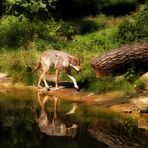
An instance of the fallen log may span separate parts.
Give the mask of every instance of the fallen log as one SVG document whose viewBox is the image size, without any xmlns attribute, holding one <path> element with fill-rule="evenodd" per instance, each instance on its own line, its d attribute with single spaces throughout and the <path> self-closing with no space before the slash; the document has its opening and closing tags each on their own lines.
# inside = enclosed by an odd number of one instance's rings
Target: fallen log
<svg viewBox="0 0 148 148">
<path fill-rule="evenodd" d="M 106 53 L 94 59 L 91 64 L 95 72 L 97 78 L 98 78 L 108 73 L 121 74 L 125 73 L 129 67 L 130 68 L 132 65 L 136 70 L 141 71 L 147 71 L 148 69 L 148 43 L 145 43 L 141 44 L 127 45 L 119 48 L 113 49 Z"/>
</svg>

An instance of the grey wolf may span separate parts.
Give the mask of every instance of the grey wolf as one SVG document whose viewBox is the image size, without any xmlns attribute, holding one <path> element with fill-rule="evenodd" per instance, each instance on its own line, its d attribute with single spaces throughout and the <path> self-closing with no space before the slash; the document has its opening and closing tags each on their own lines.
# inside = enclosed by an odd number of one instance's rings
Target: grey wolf
<svg viewBox="0 0 148 148">
<path fill-rule="evenodd" d="M 73 69 L 78 72 L 80 71 L 80 59 L 77 57 L 71 55 L 62 51 L 54 50 L 47 50 L 49 51 L 45 51 L 40 57 L 40 61 L 39 59 L 38 66 L 32 71 L 34 71 L 40 68 L 41 66 L 42 70 L 42 73 L 39 78 L 38 82 L 38 86 L 40 89 L 41 85 L 40 84 L 43 79 L 43 83 L 44 82 L 46 88 L 49 89 L 49 87 L 45 78 L 46 75 L 50 67 L 54 67 L 55 69 L 55 86 L 57 91 L 58 89 L 59 74 L 64 70 L 65 70 L 68 77 L 73 81 L 74 86 L 78 91 L 79 89 L 79 88 L 75 79 L 71 74 L 71 70 Z"/>
</svg>

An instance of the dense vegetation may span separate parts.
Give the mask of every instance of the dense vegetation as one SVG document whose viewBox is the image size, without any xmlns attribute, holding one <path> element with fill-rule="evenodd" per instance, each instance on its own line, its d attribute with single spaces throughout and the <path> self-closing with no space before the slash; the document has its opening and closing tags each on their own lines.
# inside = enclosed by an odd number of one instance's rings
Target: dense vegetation
<svg viewBox="0 0 148 148">
<path fill-rule="evenodd" d="M 48 49 L 52 49 L 63 50 L 80 57 L 82 64 L 82 71 L 78 76 L 74 73 L 80 85 L 87 90 L 91 90 L 101 92 L 112 90 L 124 89 L 129 90 L 133 88 L 136 84 L 141 86 L 140 82 L 137 80 L 138 74 L 134 72 L 134 68 L 129 69 L 126 76 L 128 79 L 120 82 L 116 82 L 111 74 L 96 81 L 94 73 L 90 65 L 91 59 L 103 53 L 104 52 L 113 48 L 121 46 L 125 44 L 140 42 L 148 42 L 148 14 L 147 1 L 143 0 L 66 0 L 39 0 L 35 1 L 31 0 L 2 0 L 0 3 L 1 12 L 0 13 L 0 50 L 1 54 L 0 59 L 0 72 L 7 72 L 11 75 L 12 82 L 21 82 L 29 84 L 36 84 L 37 80 L 37 75 L 31 72 L 36 63 L 41 52 Z M 64 76 L 63 74 L 63 79 L 67 79 Z M 127 80 L 132 79 L 132 81 Z"/>
</svg>

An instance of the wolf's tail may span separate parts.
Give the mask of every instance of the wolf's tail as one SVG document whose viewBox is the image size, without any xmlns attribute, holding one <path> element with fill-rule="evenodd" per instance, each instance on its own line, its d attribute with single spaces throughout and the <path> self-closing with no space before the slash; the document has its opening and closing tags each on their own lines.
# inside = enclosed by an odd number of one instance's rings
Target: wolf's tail
<svg viewBox="0 0 148 148">
<path fill-rule="evenodd" d="M 41 63 L 39 61 L 32 71 L 33 72 L 34 72 L 40 68 L 41 67 Z"/>
</svg>

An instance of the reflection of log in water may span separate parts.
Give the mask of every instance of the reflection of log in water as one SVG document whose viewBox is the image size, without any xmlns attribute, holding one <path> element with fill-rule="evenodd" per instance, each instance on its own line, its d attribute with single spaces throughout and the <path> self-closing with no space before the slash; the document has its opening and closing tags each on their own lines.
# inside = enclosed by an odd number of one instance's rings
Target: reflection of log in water
<svg viewBox="0 0 148 148">
<path fill-rule="evenodd" d="M 148 132 L 143 130 L 138 131 L 137 129 L 132 135 L 125 133 L 123 132 L 125 132 L 123 128 L 121 125 L 107 126 L 107 124 L 106 123 L 96 122 L 97 123 L 92 123 L 89 129 L 90 134 L 100 142 L 107 144 L 110 148 L 145 148 L 148 143 L 146 143 L 147 141 L 146 137 L 148 136 Z M 142 140 L 142 136 L 146 138 L 144 138 Z"/>
<path fill-rule="evenodd" d="M 73 124 L 71 127 L 67 127 L 65 123 L 58 117 L 57 112 L 57 107 L 58 97 L 56 96 L 51 96 L 53 97 L 46 95 L 42 100 L 39 92 L 38 94 L 38 102 L 41 108 L 40 113 L 40 115 L 38 116 L 36 111 L 34 111 L 36 118 L 36 120 L 41 131 L 42 132 L 48 135 L 53 136 L 69 136 L 73 137 L 75 136 L 77 131 L 77 126 L 78 128 L 77 124 Z M 48 118 L 47 111 L 45 105 L 45 104 L 51 97 L 54 101 L 54 104 L 53 117 L 51 121 Z M 75 110 L 75 104 L 72 109 L 70 110 Z"/>
</svg>

